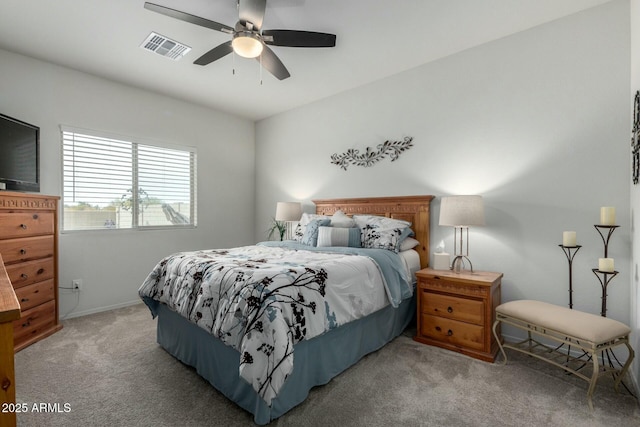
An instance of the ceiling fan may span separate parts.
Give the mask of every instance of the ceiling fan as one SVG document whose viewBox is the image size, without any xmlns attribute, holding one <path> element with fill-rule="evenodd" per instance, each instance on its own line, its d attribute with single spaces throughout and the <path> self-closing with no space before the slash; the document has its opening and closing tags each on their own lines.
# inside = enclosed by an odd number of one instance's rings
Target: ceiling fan
<svg viewBox="0 0 640 427">
<path fill-rule="evenodd" d="M 290 73 L 277 56 L 267 45 L 294 47 L 335 47 L 336 36 L 332 34 L 306 31 L 290 30 L 263 30 L 262 26 L 266 7 L 266 0 L 238 0 L 237 3 L 239 16 L 239 20 L 233 28 L 226 25 L 153 3 L 145 2 L 144 8 L 171 17 L 231 35 L 232 39 L 215 47 L 193 62 L 198 65 L 207 65 L 233 52 L 243 57 L 250 58 L 255 58 L 272 74 L 280 80 L 290 77 Z"/>
</svg>

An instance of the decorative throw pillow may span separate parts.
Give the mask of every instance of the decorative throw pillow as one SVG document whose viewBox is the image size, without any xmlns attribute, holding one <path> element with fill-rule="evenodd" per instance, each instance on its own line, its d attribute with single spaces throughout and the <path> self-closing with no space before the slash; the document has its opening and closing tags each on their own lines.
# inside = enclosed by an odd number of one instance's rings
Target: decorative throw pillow
<svg viewBox="0 0 640 427">
<path fill-rule="evenodd" d="M 314 219 L 330 219 L 330 217 L 322 215 L 305 213 L 302 214 L 301 218 L 296 227 L 294 231 L 293 240 L 302 243 L 306 228 L 310 221 Z"/>
<path fill-rule="evenodd" d="M 346 215 L 343 211 L 337 210 L 331 218 L 331 227 L 348 228 L 355 227 L 355 220 Z"/>
<path fill-rule="evenodd" d="M 378 216 L 366 215 L 357 215 L 353 217 L 361 231 L 362 248 L 373 248 L 386 249 L 398 252 L 401 244 L 404 239 L 414 234 L 410 227 L 411 223 L 401 220 Z"/>
<path fill-rule="evenodd" d="M 356 227 L 347 228 L 337 227 L 328 227 L 320 226 L 318 232 L 317 247 L 324 247 L 336 246 L 345 247 L 361 247 L 360 229 Z"/>
<path fill-rule="evenodd" d="M 306 245 L 313 246 L 317 246 L 318 234 L 318 229 L 322 226 L 328 226 L 330 223 L 330 219 L 312 219 L 306 226 L 303 237 L 301 243 Z"/>
</svg>

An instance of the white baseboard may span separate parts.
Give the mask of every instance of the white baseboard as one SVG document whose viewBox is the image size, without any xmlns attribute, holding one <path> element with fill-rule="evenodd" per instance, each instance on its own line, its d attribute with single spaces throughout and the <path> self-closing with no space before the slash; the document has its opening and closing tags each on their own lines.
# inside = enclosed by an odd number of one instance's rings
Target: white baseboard
<svg viewBox="0 0 640 427">
<path fill-rule="evenodd" d="M 113 305 L 82 311 L 76 312 L 72 312 L 68 314 L 61 320 L 79 317 L 112 310 L 122 308 L 139 304 L 143 304 L 143 301 L 139 299 L 131 301 Z"/>
</svg>

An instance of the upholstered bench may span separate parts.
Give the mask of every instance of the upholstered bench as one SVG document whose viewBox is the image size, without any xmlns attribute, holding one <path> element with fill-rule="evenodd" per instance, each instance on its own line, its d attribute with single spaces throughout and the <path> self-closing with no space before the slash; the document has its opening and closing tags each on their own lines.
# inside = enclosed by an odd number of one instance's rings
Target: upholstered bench
<svg viewBox="0 0 640 427">
<path fill-rule="evenodd" d="M 508 362 L 504 348 L 512 349 L 530 355 L 559 367 L 589 382 L 587 397 L 589 406 L 593 410 L 592 398 L 598 377 L 605 372 L 613 373 L 616 392 L 634 357 L 634 350 L 629 343 L 630 328 L 619 321 L 543 302 L 531 300 L 516 300 L 499 305 L 496 309 L 496 320 L 493 326 L 493 332 L 498 342 L 505 364 Z M 497 329 L 501 323 L 508 324 L 528 332 L 528 338 L 518 343 L 504 343 Z M 620 368 L 613 363 L 599 363 L 599 354 L 605 353 L 610 358 L 612 348 L 625 344 L 629 353 L 625 364 Z M 532 338 L 532 334 L 545 338 L 547 343 L 540 342 Z M 589 361 L 592 361 L 592 368 L 588 369 Z M 574 356 L 576 350 L 582 355 Z M 556 346 L 549 345 L 552 341 Z M 591 376 L 586 374 L 591 370 Z"/>
</svg>

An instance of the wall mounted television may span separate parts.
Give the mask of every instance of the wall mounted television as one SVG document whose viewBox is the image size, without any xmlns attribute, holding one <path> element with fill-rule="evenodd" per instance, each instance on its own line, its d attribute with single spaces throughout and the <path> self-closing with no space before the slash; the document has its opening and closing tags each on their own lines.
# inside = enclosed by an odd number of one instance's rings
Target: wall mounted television
<svg viewBox="0 0 640 427">
<path fill-rule="evenodd" d="M 35 192 L 40 192 L 39 144 L 40 138 L 40 128 L 13 118 L 0 114 L 0 182 L 5 184 L 7 190 Z"/>
</svg>

